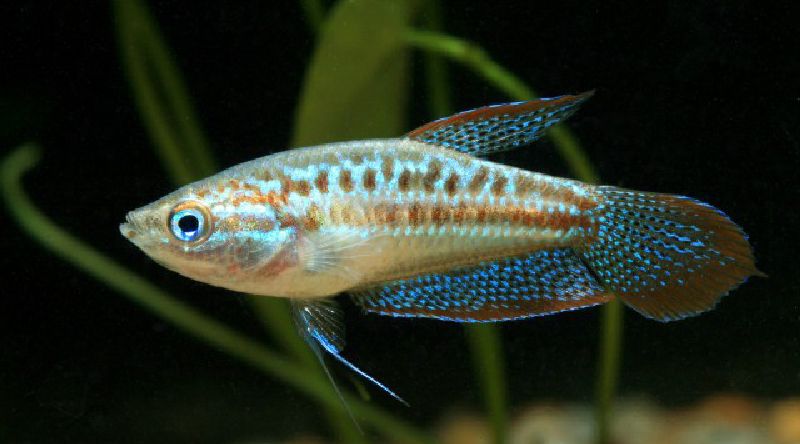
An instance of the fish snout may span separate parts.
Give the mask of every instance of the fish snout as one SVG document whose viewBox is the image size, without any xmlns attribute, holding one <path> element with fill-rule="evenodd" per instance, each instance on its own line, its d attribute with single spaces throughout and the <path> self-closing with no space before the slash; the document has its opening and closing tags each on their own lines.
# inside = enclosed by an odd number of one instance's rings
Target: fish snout
<svg viewBox="0 0 800 444">
<path fill-rule="evenodd" d="M 143 233 L 142 229 L 143 227 L 140 220 L 135 211 L 131 211 L 126 215 L 125 222 L 121 223 L 119 227 L 120 232 L 122 236 L 128 239 L 133 241 L 135 237 L 142 235 Z"/>
<path fill-rule="evenodd" d="M 131 222 L 131 213 L 126 214 L 125 222 L 121 223 L 119 227 L 120 232 L 123 237 L 130 239 L 134 238 L 137 234 Z"/>
</svg>

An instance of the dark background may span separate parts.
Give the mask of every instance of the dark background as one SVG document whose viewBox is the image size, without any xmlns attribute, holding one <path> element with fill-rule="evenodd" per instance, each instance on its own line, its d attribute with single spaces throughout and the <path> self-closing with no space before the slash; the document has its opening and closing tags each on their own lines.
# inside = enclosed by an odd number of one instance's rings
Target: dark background
<svg viewBox="0 0 800 444">
<path fill-rule="evenodd" d="M 700 1 L 690 2 L 512 2 L 452 1 L 443 3 L 445 31 L 481 44 L 495 59 L 547 96 L 596 88 L 596 96 L 569 122 L 607 184 L 694 196 L 722 208 L 749 233 L 760 268 L 771 277 L 751 280 L 704 316 L 668 324 L 649 321 L 627 310 L 620 394 L 648 396 L 665 405 L 684 405 L 716 392 L 741 393 L 765 400 L 800 395 L 797 211 L 800 120 L 798 13 L 787 0 L 766 8 L 756 1 Z M 317 407 L 298 392 L 186 336 L 35 244 L 2 212 L 0 277 L 0 437 L 15 441 L 170 441 L 215 442 L 287 436 L 306 429 L 326 433 Z M 43 162 L 25 178 L 25 186 L 40 208 L 67 230 L 187 302 L 254 336 L 265 337 L 243 296 L 190 281 L 159 267 L 119 236 L 118 226 L 125 212 L 171 191 L 136 111 L 120 65 L 110 6 L 104 2 L 16 2 L 0 6 L 0 149 L 6 151 L 25 141 L 38 141 L 44 148 Z M 287 148 L 295 106 L 314 41 L 297 2 L 237 2 L 231 5 L 151 0 L 150 5 L 183 72 L 200 117 L 222 166 Z M 418 424 L 431 425 L 453 408 L 481 406 L 462 329 L 455 324 L 362 316 L 347 302 L 348 354 L 361 366 L 403 395 L 414 406 L 408 410 L 374 390 L 373 401 Z M 515 408 L 541 400 L 591 402 L 593 393 L 599 309 L 504 324 L 503 328 L 511 400 Z M 507 99 L 459 66 L 450 75 L 459 110 Z M 496 160 L 555 175 L 569 174 L 547 141 Z M 408 129 L 429 120 L 418 62 Z M 347 373 L 336 370 L 345 385 Z"/>
</svg>

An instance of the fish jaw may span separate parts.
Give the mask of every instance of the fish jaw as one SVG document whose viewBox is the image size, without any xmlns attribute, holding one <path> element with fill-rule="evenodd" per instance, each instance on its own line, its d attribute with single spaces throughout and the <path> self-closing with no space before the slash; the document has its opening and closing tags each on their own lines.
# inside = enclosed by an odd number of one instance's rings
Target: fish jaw
<svg viewBox="0 0 800 444">
<path fill-rule="evenodd" d="M 129 212 L 126 216 L 124 222 L 120 224 L 119 229 L 122 236 L 147 253 L 156 246 L 169 243 L 166 222 L 165 220 L 169 211 L 168 204 L 158 201 Z"/>
</svg>

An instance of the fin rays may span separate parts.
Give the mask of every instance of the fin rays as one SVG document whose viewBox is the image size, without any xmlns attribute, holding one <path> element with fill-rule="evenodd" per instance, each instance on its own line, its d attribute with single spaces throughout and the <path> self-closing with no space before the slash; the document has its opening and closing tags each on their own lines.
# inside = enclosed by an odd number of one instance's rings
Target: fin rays
<svg viewBox="0 0 800 444">
<path fill-rule="evenodd" d="M 445 273 L 430 274 L 388 283 L 382 286 L 353 292 L 353 300 L 368 312 L 397 317 L 423 317 L 462 322 L 493 322 L 519 319 L 577 309 L 607 302 L 612 296 L 593 277 L 589 270 L 574 251 L 568 248 L 555 248 L 539 251 L 523 256 L 484 262 L 472 267 L 464 267 Z"/>
<path fill-rule="evenodd" d="M 307 240 L 311 253 L 306 263 L 306 268 L 312 272 L 322 272 L 332 269 L 336 269 L 355 281 L 359 276 L 358 272 L 341 264 L 342 260 L 360 258 L 373 254 L 375 252 L 359 252 L 354 250 L 364 246 L 371 240 L 375 238 L 374 234 L 366 233 L 362 230 L 338 229 L 331 230 L 321 230 L 312 234 Z"/>
<path fill-rule="evenodd" d="M 385 385 L 356 366 L 341 355 L 344 345 L 344 328 L 341 311 L 337 303 L 330 299 L 292 299 L 291 304 L 295 323 L 301 335 L 313 349 L 329 377 L 345 407 L 350 411 L 343 398 L 340 391 L 326 365 L 321 350 L 326 352 L 348 368 L 375 385 L 400 402 L 407 406 L 409 405 L 406 401 Z"/>
<path fill-rule="evenodd" d="M 672 321 L 696 315 L 713 308 L 721 298 L 751 275 L 764 275 L 755 268 L 752 251 L 743 232 L 724 213 L 705 203 L 685 197 L 665 194 L 631 191 L 613 187 L 598 187 L 597 192 L 603 200 L 596 217 L 600 223 L 596 239 L 580 249 L 584 259 L 598 274 L 606 287 L 618 294 L 625 303 L 644 316 L 661 321 Z"/>
<path fill-rule="evenodd" d="M 428 123 L 407 134 L 409 139 L 438 145 L 471 155 L 480 156 L 511 150 L 530 143 L 541 137 L 546 129 L 567 118 L 577 110 L 579 105 L 592 96 L 593 90 L 577 95 L 570 95 L 526 101 L 487 106 L 463 112 Z"/>
</svg>

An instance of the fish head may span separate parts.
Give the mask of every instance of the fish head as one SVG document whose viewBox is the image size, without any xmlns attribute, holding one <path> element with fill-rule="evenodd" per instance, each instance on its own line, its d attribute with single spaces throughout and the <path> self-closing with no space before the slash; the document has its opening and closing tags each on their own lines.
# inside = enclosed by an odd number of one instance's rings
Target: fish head
<svg viewBox="0 0 800 444">
<path fill-rule="evenodd" d="M 258 289 L 264 287 L 263 282 L 293 266 L 297 257 L 295 228 L 283 222 L 282 206 L 279 196 L 233 180 L 223 180 L 214 177 L 186 186 L 151 203 L 128 213 L 120 228 L 121 234 L 161 265 L 192 279 L 237 291 L 262 293 Z"/>
</svg>

